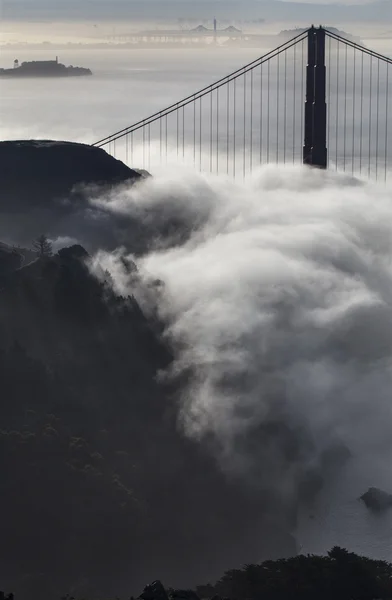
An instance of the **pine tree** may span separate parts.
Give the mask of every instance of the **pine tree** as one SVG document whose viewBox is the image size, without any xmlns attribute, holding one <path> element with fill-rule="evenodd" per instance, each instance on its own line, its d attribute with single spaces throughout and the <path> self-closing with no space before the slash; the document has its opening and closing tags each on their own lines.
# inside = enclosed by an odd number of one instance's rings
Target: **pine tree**
<svg viewBox="0 0 392 600">
<path fill-rule="evenodd" d="M 47 257 L 52 255 L 52 244 L 44 234 L 41 234 L 33 243 L 33 247 L 40 257 Z"/>
</svg>

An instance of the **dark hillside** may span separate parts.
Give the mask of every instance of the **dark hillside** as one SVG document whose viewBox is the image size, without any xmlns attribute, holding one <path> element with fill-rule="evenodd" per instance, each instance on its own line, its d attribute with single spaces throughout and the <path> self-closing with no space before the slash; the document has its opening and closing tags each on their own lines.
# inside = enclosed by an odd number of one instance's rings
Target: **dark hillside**
<svg viewBox="0 0 392 600">
<path fill-rule="evenodd" d="M 369 559 L 335 546 L 326 556 L 305 555 L 276 561 L 267 561 L 260 565 L 249 564 L 240 569 L 233 569 L 226 572 L 216 584 L 197 587 L 197 592 L 201 598 L 231 598 L 255 600 L 263 599 L 270 600 L 329 600 L 333 599 L 338 600 L 390 600 L 392 596 L 392 564 L 382 561 Z"/>
<path fill-rule="evenodd" d="M 43 230 L 52 239 L 62 236 L 71 236 L 77 239 L 81 232 L 90 227 L 91 233 L 90 237 L 95 239 L 97 247 L 99 239 L 110 239 L 114 243 L 111 227 L 101 218 L 89 220 L 90 198 L 100 195 L 122 184 L 131 185 L 145 176 L 127 167 L 125 164 L 109 155 L 102 149 L 84 144 L 43 140 L 0 141 L 0 239 L 10 244 L 19 244 L 27 247 Z"/>
<path fill-rule="evenodd" d="M 114 185 L 128 181 L 135 181 L 142 176 L 138 173 L 128 168 L 125 164 L 109 155 L 102 149 L 87 145 L 70 142 L 61 142 L 44 140 L 0 141 L 0 212 L 5 213 L 11 210 L 15 212 L 45 206 L 55 203 L 60 207 L 65 205 L 69 195 L 79 185 Z M 78 195 L 80 201 L 82 196 Z"/>
<path fill-rule="evenodd" d="M 17 593 L 19 600 L 52 599 L 66 592 L 114 594 L 137 589 L 158 574 L 178 585 L 192 585 L 208 576 L 215 577 L 228 565 L 236 565 L 243 557 L 292 555 L 296 551 L 287 520 L 268 515 L 268 497 L 227 481 L 201 448 L 182 438 L 177 429 L 173 390 L 159 383 L 155 375 L 172 361 L 170 351 L 160 342 L 160 323 L 144 316 L 135 299 L 115 296 L 109 285 L 92 277 L 84 263 L 88 255 L 78 246 L 38 259 L 4 277 L 0 298 L 0 379 L 1 383 L 0 428 L 0 527 L 2 538 L 0 561 L 0 585 Z M 40 582 L 38 597 L 31 591 L 37 578 Z"/>
</svg>

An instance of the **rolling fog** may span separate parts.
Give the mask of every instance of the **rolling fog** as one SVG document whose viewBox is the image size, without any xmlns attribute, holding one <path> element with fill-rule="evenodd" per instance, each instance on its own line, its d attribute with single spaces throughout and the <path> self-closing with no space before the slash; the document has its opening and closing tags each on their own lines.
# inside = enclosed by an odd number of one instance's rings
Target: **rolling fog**
<svg viewBox="0 0 392 600">
<path fill-rule="evenodd" d="M 302 552 L 325 552 L 335 544 L 385 560 L 392 560 L 391 514 L 372 516 L 358 498 L 370 485 L 392 490 L 390 429 L 392 422 L 390 398 L 391 372 L 391 278 L 390 257 L 391 188 L 372 184 L 359 185 L 347 176 L 289 167 L 268 166 L 242 184 L 172 172 L 135 189 L 113 195 L 107 208 L 125 219 L 152 213 L 162 227 L 173 218 L 191 233 L 188 241 L 137 258 L 143 285 L 155 279 L 165 282 L 161 297 L 146 299 L 141 288 L 139 300 L 147 311 L 154 303 L 166 327 L 166 336 L 177 350 L 173 370 L 165 375 L 174 378 L 192 372 L 188 387 L 183 391 L 179 422 L 185 434 L 210 448 L 226 475 L 270 492 L 289 507 L 298 497 L 301 478 L 309 470 L 322 475 L 325 487 L 314 503 L 302 505 L 296 540 Z M 98 253 L 95 263 L 112 272 L 118 291 L 139 294 L 125 272 L 120 251 L 112 254 Z M 323 455 L 342 446 L 352 454 L 346 463 L 338 453 L 329 465 L 323 462 Z M 263 428 L 277 422 L 284 428 L 270 441 Z M 286 453 L 290 430 L 296 441 L 295 457 Z"/>
<path fill-rule="evenodd" d="M 326 490 L 314 506 L 302 509 L 297 539 L 303 552 L 324 552 L 334 544 L 392 561 L 391 516 L 373 518 L 358 501 L 358 496 L 374 484 L 392 492 L 392 481 L 388 467 L 392 460 L 390 391 L 392 362 L 390 232 L 392 188 L 359 183 L 338 174 L 310 173 L 300 168 L 266 167 L 245 183 L 233 184 L 223 177 L 199 176 L 187 168 L 178 173 L 169 168 L 143 187 L 112 198 L 108 209 L 128 215 L 137 206 L 158 207 L 163 215 L 177 210 L 192 230 L 195 221 L 201 224 L 184 245 L 144 255 L 139 263 L 143 279 L 158 278 L 166 284 L 157 309 L 166 325 L 166 335 L 176 347 L 181 347 L 171 377 L 192 369 L 195 374 L 183 398 L 179 421 L 183 433 L 201 442 L 213 437 L 212 451 L 227 475 L 249 479 L 256 485 L 267 485 L 289 502 L 295 498 L 300 471 L 306 468 L 320 468 L 320 454 L 336 442 L 344 444 L 353 456 L 346 465 L 325 474 Z M 53 31 L 53 45 L 1 50 L 1 66 L 10 66 L 15 58 L 22 60 L 53 58 L 57 53 L 61 62 L 92 68 L 94 77 L 83 80 L 1 81 L 0 115 L 1 139 L 48 138 L 93 142 L 164 107 L 256 58 L 257 49 L 171 50 L 95 50 L 62 48 Z M 304 432 L 313 443 L 311 451 L 307 445 L 297 465 L 283 460 L 281 448 L 265 448 L 257 436 L 257 428 L 272 416 Z M 129 285 L 118 268 L 117 256 L 98 255 L 97 261 L 110 268 L 119 286 Z M 390 40 L 370 40 L 367 44 L 379 52 L 392 53 Z M 87 34 L 79 38 L 86 44 Z"/>
</svg>

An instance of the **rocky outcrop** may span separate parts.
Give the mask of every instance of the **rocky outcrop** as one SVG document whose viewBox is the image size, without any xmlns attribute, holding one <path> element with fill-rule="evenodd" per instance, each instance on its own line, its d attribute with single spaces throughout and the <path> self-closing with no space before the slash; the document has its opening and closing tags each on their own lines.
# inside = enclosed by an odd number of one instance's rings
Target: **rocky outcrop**
<svg viewBox="0 0 392 600">
<path fill-rule="evenodd" d="M 365 504 L 368 509 L 375 511 L 384 511 L 392 507 L 392 495 L 386 492 L 374 487 L 370 487 L 367 492 L 363 494 L 360 498 Z"/>
</svg>

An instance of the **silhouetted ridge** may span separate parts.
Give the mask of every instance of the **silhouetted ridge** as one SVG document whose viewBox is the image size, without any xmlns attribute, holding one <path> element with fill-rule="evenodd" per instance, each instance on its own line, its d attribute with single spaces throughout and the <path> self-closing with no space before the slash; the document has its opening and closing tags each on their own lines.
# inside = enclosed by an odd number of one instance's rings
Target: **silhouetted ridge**
<svg viewBox="0 0 392 600">
<path fill-rule="evenodd" d="M 247 600 L 315 600 L 330 600 L 334 598 L 341 600 L 372 600 L 376 598 L 386 600 L 392 598 L 392 564 L 364 557 L 336 546 L 328 552 L 327 556 L 300 556 L 288 559 L 266 561 L 261 564 L 249 564 L 243 567 L 226 571 L 217 583 L 197 586 L 196 591 L 188 590 L 165 589 L 160 580 L 146 586 L 139 600 L 193 600 L 206 599 L 221 600 L 226 599 Z"/>
<path fill-rule="evenodd" d="M 87 185 L 104 186 L 135 181 L 141 178 L 140 174 L 114 158 L 101 149 L 89 145 L 70 142 L 41 140 L 31 140 L 27 141 L 12 141 L 0 142 L 0 211 L 4 213 L 35 208 L 56 201 L 67 200 L 77 186 Z M 81 199 L 81 195 L 74 194 L 77 198 Z"/>
</svg>

